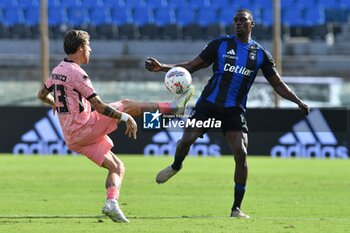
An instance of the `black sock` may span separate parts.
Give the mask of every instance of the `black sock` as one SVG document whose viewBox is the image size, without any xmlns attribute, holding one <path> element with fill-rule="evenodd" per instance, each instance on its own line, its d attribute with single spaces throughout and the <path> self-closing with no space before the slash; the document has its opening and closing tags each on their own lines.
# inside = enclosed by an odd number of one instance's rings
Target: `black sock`
<svg viewBox="0 0 350 233">
<path fill-rule="evenodd" d="M 185 158 L 185 155 L 184 157 L 180 156 L 182 157 L 178 156 L 175 156 L 175 158 L 173 164 L 170 166 L 175 170 L 180 170 L 182 168 L 182 164 Z"/>
<path fill-rule="evenodd" d="M 242 184 L 236 183 L 235 186 L 234 197 L 234 201 L 231 211 L 238 209 L 236 208 L 241 208 L 241 204 L 245 193 L 246 185 L 247 184 Z"/>
</svg>

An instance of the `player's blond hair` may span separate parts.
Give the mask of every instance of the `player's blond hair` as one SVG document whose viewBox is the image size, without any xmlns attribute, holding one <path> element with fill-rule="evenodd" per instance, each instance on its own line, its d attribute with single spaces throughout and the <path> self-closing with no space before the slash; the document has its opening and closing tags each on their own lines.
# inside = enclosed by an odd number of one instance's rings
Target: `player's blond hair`
<svg viewBox="0 0 350 233">
<path fill-rule="evenodd" d="M 64 50 L 67 55 L 75 53 L 80 47 L 85 45 L 90 39 L 90 36 L 88 32 L 81 30 L 70 30 L 66 32 L 64 36 Z"/>
</svg>

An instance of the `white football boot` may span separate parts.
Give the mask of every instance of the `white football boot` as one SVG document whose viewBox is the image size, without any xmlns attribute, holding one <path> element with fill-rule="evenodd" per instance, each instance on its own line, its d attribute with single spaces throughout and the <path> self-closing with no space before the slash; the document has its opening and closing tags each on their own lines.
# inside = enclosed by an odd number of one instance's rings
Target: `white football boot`
<svg viewBox="0 0 350 233">
<path fill-rule="evenodd" d="M 233 210 L 231 213 L 230 217 L 232 217 L 244 219 L 248 219 L 251 217 L 241 211 L 239 208 L 236 208 L 236 210 Z"/>
<path fill-rule="evenodd" d="M 106 215 L 115 222 L 123 222 L 128 223 L 129 221 L 124 215 L 122 211 L 119 207 L 118 203 L 116 200 L 108 199 L 105 204 L 102 210 L 102 213 Z"/>
</svg>

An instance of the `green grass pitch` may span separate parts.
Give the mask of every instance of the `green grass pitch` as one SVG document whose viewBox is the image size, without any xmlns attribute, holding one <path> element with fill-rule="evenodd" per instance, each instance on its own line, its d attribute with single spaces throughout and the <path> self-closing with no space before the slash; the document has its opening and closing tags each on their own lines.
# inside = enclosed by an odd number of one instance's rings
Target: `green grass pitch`
<svg viewBox="0 0 350 233">
<path fill-rule="evenodd" d="M 249 157 L 249 178 L 245 199 L 242 207 L 252 218 L 247 220 L 228 218 L 233 197 L 233 179 L 234 161 L 230 156 L 218 158 L 189 157 L 185 162 L 183 170 L 165 184 L 157 185 L 154 179 L 157 172 L 172 162 L 172 157 L 120 156 L 126 166 L 126 173 L 120 197 L 120 203 L 125 214 L 131 222 L 127 224 L 115 223 L 100 214 L 104 203 L 105 195 L 104 185 L 106 170 L 98 167 L 82 156 L 22 156 L 0 155 L 0 232 L 50 233 L 61 232 L 67 233 L 90 232 L 138 232 L 147 233 L 158 232 L 162 233 L 173 232 L 194 233 L 203 232 L 207 233 L 218 232 L 277 232 L 306 232 L 350 232 L 350 160 L 341 160 L 273 159 L 266 157 Z"/>
</svg>

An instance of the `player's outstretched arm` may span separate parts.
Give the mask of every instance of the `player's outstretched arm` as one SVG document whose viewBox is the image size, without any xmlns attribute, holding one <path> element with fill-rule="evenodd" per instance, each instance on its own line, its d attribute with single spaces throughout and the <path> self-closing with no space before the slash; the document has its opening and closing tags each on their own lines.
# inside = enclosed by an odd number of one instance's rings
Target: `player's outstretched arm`
<svg viewBox="0 0 350 233">
<path fill-rule="evenodd" d="M 310 110 L 309 106 L 305 104 L 302 100 L 298 98 L 296 94 L 289 88 L 287 84 L 285 84 L 281 78 L 276 74 L 269 78 L 268 80 L 271 85 L 278 94 L 284 98 L 289 100 L 297 104 L 299 108 L 302 112 L 304 115 L 308 115 Z"/>
<path fill-rule="evenodd" d="M 126 124 L 126 129 L 127 127 L 125 134 L 136 139 L 137 128 L 137 124 L 133 117 L 128 114 L 127 113 L 118 111 L 102 101 L 99 96 L 95 96 L 91 98 L 89 98 L 89 100 L 93 108 L 99 113 L 114 119 L 124 121 Z"/>
<path fill-rule="evenodd" d="M 205 68 L 209 66 L 209 64 L 206 64 L 202 58 L 198 56 L 192 60 L 187 62 L 176 64 L 170 64 L 160 63 L 157 59 L 150 57 L 147 58 L 145 62 L 145 68 L 149 71 L 153 72 L 157 72 L 161 71 L 166 72 L 172 68 L 176 66 L 182 67 L 186 69 L 191 73 L 192 73 L 200 69 Z"/>
</svg>

